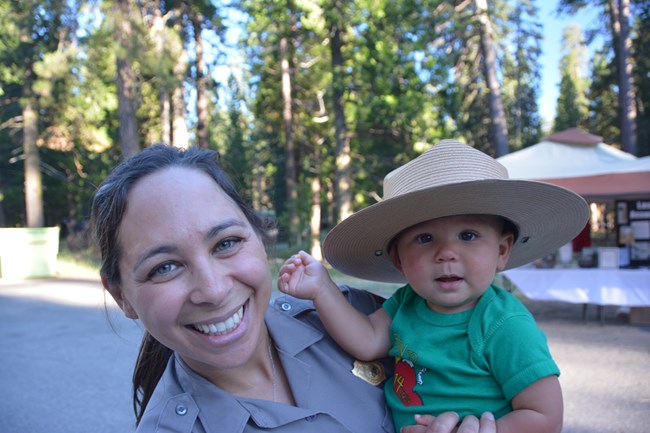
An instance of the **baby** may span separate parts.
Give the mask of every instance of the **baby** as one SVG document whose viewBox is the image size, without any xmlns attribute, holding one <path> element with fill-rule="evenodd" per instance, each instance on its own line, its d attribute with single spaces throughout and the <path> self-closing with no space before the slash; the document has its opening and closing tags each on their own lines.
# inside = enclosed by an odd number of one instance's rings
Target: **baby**
<svg viewBox="0 0 650 433">
<path fill-rule="evenodd" d="M 278 285 L 281 291 L 300 298 L 312 300 L 329 333 L 347 351 L 360 360 L 372 360 L 389 355 L 395 358 L 395 374 L 385 385 L 386 396 L 397 430 L 414 422 L 414 415 L 456 411 L 461 417 L 491 412 L 497 417 L 497 432 L 561 432 L 563 413 L 562 393 L 558 379 L 559 369 L 550 354 L 545 337 L 528 311 L 515 296 L 492 284 L 497 272 L 531 262 L 566 244 L 582 230 L 589 216 L 589 206 L 580 196 L 566 189 L 538 182 L 509 179 L 505 168 L 483 152 L 455 141 L 445 140 L 415 159 L 391 172 L 384 178 L 384 200 L 356 213 L 336 226 L 325 239 L 323 247 L 325 256 L 332 266 L 355 277 L 388 282 L 407 282 L 384 303 L 383 308 L 367 316 L 351 307 L 321 264 L 303 251 L 287 260 L 280 270 Z"/>
</svg>

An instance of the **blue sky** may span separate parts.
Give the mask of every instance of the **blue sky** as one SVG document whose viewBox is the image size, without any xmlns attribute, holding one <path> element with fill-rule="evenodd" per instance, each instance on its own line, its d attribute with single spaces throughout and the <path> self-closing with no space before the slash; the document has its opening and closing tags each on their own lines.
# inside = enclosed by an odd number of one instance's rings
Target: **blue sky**
<svg viewBox="0 0 650 433">
<path fill-rule="evenodd" d="M 544 38 L 540 62 L 542 66 L 539 107 L 542 118 L 547 122 L 551 122 L 555 116 L 555 109 L 559 91 L 560 74 L 559 63 L 562 55 L 561 50 L 561 41 L 564 28 L 571 23 L 579 24 L 583 31 L 587 28 L 593 28 L 598 22 L 598 10 L 593 8 L 573 17 L 568 16 L 556 17 L 554 13 L 558 0 L 535 0 L 539 10 L 539 16 L 542 21 Z M 595 47 L 593 43 L 589 48 L 588 52 L 592 53 Z"/>
</svg>

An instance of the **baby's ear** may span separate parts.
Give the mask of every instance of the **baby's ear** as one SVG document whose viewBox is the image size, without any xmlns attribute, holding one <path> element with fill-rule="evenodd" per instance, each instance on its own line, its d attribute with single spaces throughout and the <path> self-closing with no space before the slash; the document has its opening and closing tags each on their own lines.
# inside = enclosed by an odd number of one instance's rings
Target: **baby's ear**
<svg viewBox="0 0 650 433">
<path fill-rule="evenodd" d="M 131 305 L 123 296 L 121 288 L 117 286 L 109 284 L 107 279 L 102 276 L 101 281 L 103 286 L 109 293 L 113 298 L 117 304 L 124 313 L 127 318 L 134 319 L 138 318 L 137 314 Z"/>
<path fill-rule="evenodd" d="M 499 244 L 499 256 L 497 264 L 497 271 L 502 271 L 507 264 L 511 253 L 514 241 L 514 235 L 510 233 L 503 235 Z"/>
<path fill-rule="evenodd" d="M 403 274 L 401 263 L 397 249 L 397 246 L 393 245 L 389 252 L 389 256 L 391 261 L 398 271 Z"/>
</svg>

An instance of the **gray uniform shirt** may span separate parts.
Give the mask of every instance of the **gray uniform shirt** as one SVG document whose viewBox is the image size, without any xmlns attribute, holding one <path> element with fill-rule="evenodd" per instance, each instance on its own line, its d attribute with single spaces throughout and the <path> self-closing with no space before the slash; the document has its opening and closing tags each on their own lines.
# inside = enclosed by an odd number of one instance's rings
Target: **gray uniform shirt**
<svg viewBox="0 0 650 433">
<path fill-rule="evenodd" d="M 352 374 L 354 359 L 333 342 L 324 330 L 311 302 L 282 296 L 272 301 L 264 319 L 274 341 L 296 402 L 295 406 L 263 400 L 237 397 L 223 391 L 195 373 L 177 356 L 172 356 L 165 371 L 152 396 L 137 432 L 214 433 L 266 432 L 287 433 L 329 433 L 344 432 L 369 433 L 394 432 L 392 420 L 385 402 L 382 383 L 374 386 Z M 367 313 L 375 310 L 379 305 L 369 293 L 343 287 L 344 292 L 355 307 Z"/>
</svg>

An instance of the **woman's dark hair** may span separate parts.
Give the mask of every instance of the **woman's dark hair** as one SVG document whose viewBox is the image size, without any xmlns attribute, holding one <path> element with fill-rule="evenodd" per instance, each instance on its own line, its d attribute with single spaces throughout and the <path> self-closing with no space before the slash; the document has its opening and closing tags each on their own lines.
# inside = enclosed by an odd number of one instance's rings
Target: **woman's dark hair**
<svg viewBox="0 0 650 433">
<path fill-rule="evenodd" d="M 267 242 L 271 225 L 248 206 L 219 162 L 219 156 L 217 152 L 194 147 L 185 150 L 157 143 L 119 164 L 100 185 L 95 194 L 91 210 L 91 221 L 94 237 L 101 254 L 101 263 L 100 274 L 110 286 L 118 287 L 122 284 L 118 265 L 122 253 L 118 240 L 119 229 L 128 205 L 128 194 L 139 180 L 162 169 L 170 167 L 185 167 L 199 170 L 209 175 L 236 204 L 241 210 L 255 231 Z M 157 384 L 173 352 L 145 331 L 133 375 L 133 403 L 137 426 L 140 422 L 143 414 Z"/>
</svg>

